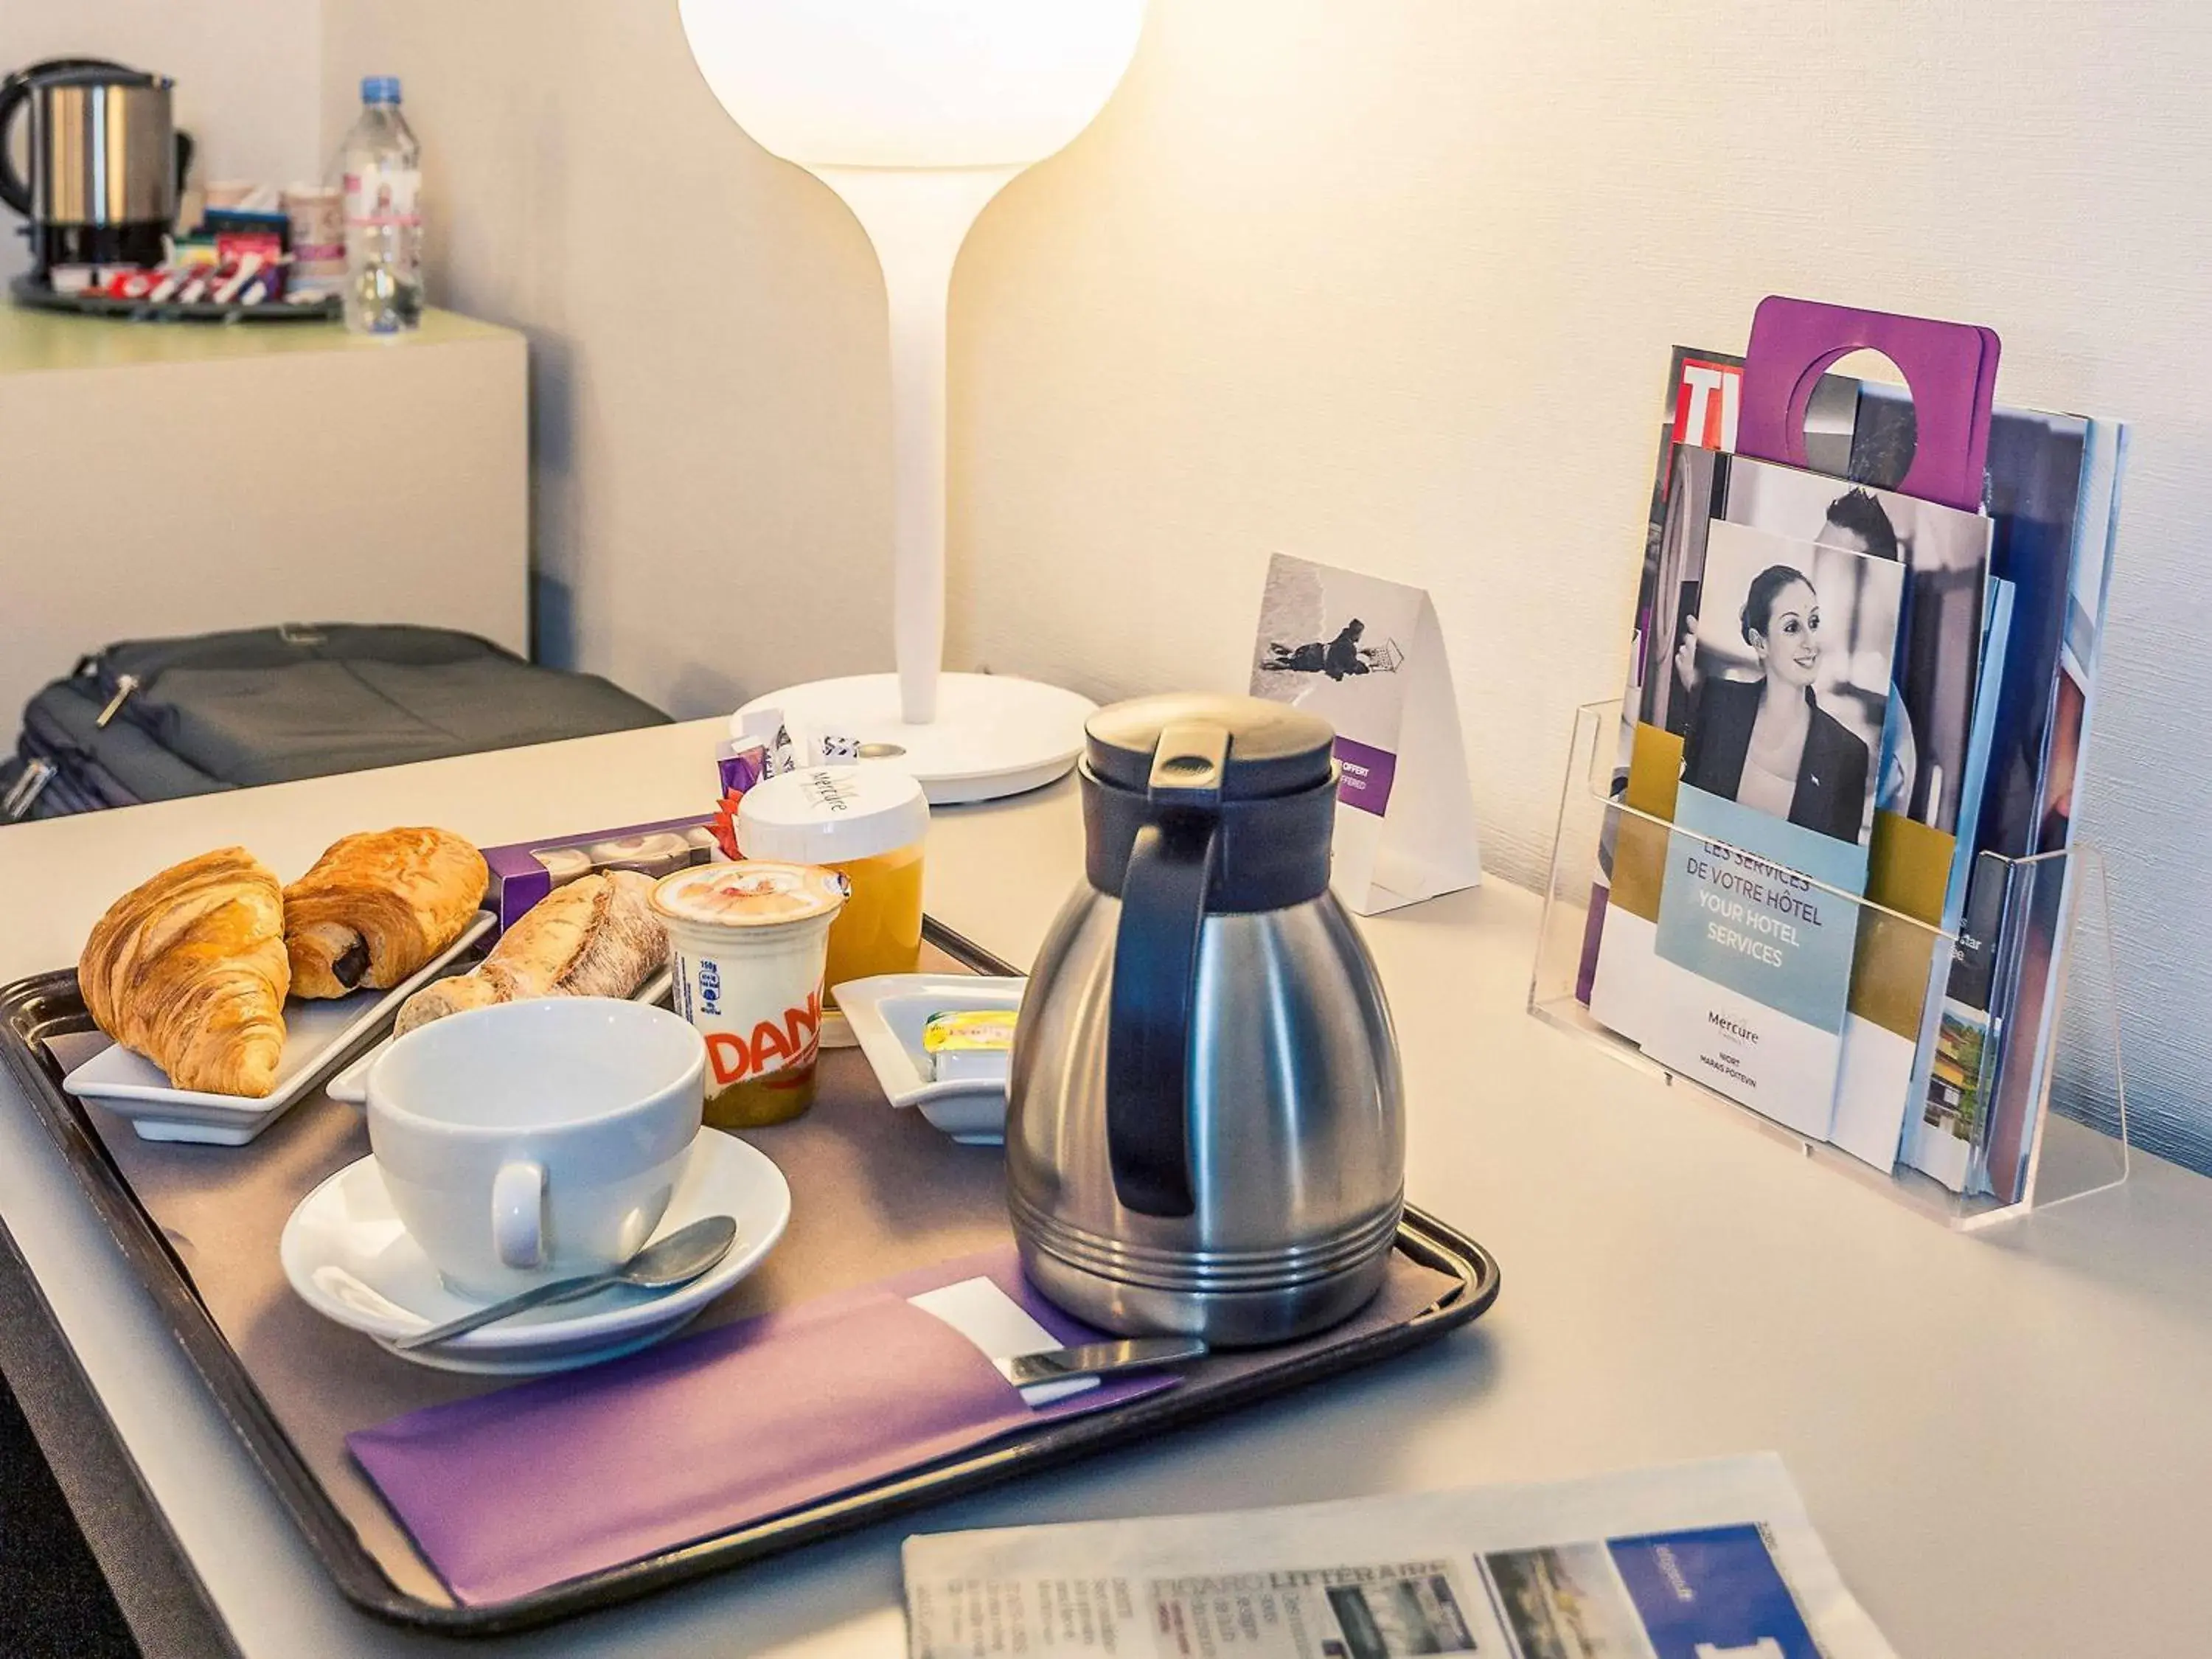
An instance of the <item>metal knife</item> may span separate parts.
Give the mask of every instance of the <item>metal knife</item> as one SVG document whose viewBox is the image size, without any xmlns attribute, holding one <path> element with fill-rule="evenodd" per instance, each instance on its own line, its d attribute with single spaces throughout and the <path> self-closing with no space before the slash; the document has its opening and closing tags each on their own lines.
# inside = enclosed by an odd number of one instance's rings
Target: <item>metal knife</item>
<svg viewBox="0 0 2212 1659">
<path fill-rule="evenodd" d="M 1206 1343 L 1196 1338 L 1149 1337 L 1080 1345 L 993 1361 L 1008 1382 L 1021 1387 L 1076 1377 L 1158 1367 L 1205 1356 L 1208 1351 Z"/>
</svg>

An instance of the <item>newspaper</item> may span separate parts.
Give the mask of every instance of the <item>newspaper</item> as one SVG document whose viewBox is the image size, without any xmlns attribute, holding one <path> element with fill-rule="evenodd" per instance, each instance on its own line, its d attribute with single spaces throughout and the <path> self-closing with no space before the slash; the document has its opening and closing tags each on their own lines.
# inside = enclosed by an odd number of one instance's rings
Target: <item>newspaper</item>
<svg viewBox="0 0 2212 1659">
<path fill-rule="evenodd" d="M 1841 1583 L 1779 1459 L 1771 1454 L 1565 1482 L 1395 1496 L 1219 1515 L 1071 1524 L 911 1537 L 903 1553 L 913 1659 L 984 1659 L 985 1656 L 1114 1655 L 1119 1659 L 1383 1659 L 1386 1655 L 1474 1654 L 1494 1659 L 1895 1659 L 1892 1650 Z"/>
</svg>

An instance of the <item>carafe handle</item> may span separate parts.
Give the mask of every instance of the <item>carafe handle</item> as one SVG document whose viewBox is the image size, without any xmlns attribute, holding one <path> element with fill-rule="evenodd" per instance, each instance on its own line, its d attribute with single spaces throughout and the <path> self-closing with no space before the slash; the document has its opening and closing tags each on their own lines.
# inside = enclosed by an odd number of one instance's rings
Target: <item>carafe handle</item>
<svg viewBox="0 0 2212 1659">
<path fill-rule="evenodd" d="M 1152 812 L 1135 837 L 1124 878 L 1112 976 L 1106 1086 L 1108 1152 L 1116 1193 L 1125 1209 L 1163 1218 L 1188 1216 L 1194 1209 L 1188 1132 L 1187 1077 L 1199 945 L 1214 861 L 1221 785 L 1227 759 L 1228 733 L 1218 726 L 1194 721 L 1170 726 L 1158 740 L 1147 792 Z"/>
</svg>

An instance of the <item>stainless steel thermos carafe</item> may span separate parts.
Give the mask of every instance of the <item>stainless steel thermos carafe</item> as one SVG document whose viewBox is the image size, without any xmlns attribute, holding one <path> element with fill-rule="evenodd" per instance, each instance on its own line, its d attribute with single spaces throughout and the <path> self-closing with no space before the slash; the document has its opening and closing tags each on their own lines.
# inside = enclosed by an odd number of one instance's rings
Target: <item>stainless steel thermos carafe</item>
<svg viewBox="0 0 2212 1659">
<path fill-rule="evenodd" d="M 1011 1216 L 1028 1275 L 1048 1297 L 1078 1316 L 1118 1333 L 1176 1332 L 1234 1346 L 1285 1340 L 1334 1324 L 1367 1302 L 1381 1285 L 1402 1206 L 1404 1149 L 1398 1052 L 1380 983 L 1358 933 L 1328 886 L 1337 775 L 1329 725 L 1297 708 L 1249 698 L 1196 696 L 1146 698 L 1104 709 L 1089 722 L 1080 775 L 1088 877 L 1061 911 L 1036 963 L 1017 1026 L 1006 1138 Z"/>
</svg>

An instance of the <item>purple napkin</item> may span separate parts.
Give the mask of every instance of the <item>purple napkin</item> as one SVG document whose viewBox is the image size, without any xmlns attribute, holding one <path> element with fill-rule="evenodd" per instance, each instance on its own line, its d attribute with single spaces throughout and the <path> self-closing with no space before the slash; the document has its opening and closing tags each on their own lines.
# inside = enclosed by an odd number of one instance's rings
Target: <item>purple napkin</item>
<svg viewBox="0 0 2212 1659">
<path fill-rule="evenodd" d="M 1103 1339 L 1037 1296 L 1006 1247 L 664 1344 L 634 1356 L 415 1413 L 348 1437 L 349 1448 L 457 1599 L 470 1605 L 503 1601 L 825 1499 L 1041 1422 L 1082 1414 L 1174 1386 L 1171 1375 L 1109 1378 L 1090 1391 L 1034 1411 L 966 1338 L 905 1298 L 976 1276 L 989 1277 L 1065 1345 Z"/>
</svg>

